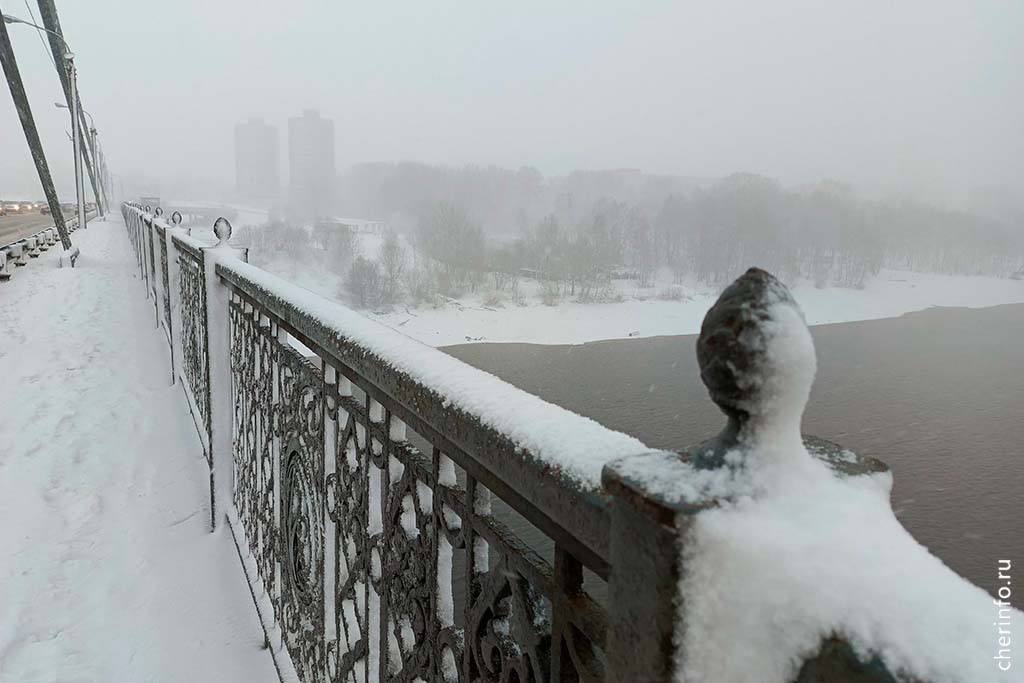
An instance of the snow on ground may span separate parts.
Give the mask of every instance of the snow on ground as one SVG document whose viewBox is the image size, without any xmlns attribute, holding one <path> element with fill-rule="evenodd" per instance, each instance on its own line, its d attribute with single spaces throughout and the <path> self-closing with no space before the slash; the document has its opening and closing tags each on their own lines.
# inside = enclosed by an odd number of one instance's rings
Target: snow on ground
<svg viewBox="0 0 1024 683">
<path fill-rule="evenodd" d="M 229 532 L 209 533 L 208 473 L 180 386 L 171 386 L 166 340 L 155 326 L 152 302 L 146 299 L 122 224 L 96 221 L 71 237 L 82 253 L 76 269 L 58 268 L 59 248 L 55 247 L 0 286 L 0 375 L 4 392 L 0 404 L 0 641 L 0 681 L 277 681 L 276 676 Z"/>
</svg>

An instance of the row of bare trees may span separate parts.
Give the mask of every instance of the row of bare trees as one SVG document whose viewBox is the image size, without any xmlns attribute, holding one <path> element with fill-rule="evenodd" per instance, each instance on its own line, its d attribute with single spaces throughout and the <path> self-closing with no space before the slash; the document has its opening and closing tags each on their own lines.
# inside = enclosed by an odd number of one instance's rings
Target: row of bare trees
<svg viewBox="0 0 1024 683">
<path fill-rule="evenodd" d="M 494 289 L 516 293 L 521 276 L 528 276 L 542 281 L 542 298 L 549 303 L 568 296 L 582 302 L 610 301 L 618 296 L 610 281 L 617 278 L 633 279 L 640 289 L 655 286 L 657 273 L 669 272 L 676 286 L 690 280 L 715 285 L 728 282 L 750 265 L 765 267 L 789 282 L 808 280 L 818 286 L 861 287 L 884 266 L 944 273 L 1008 276 L 1024 268 L 1024 235 L 1002 223 L 968 214 L 942 211 L 931 207 L 900 202 L 866 202 L 839 184 L 822 184 L 804 192 L 787 191 L 774 180 L 752 175 L 735 175 L 702 189 L 668 196 L 656 211 L 610 198 L 599 198 L 582 217 L 574 220 L 558 210 L 547 214 L 513 240 L 487 239 L 481 224 L 458 204 L 442 202 L 431 205 L 418 221 L 410 279 L 389 286 L 381 301 L 399 301 L 405 294 L 417 301 L 429 301 L 432 293 L 454 297 L 490 282 Z"/>
<path fill-rule="evenodd" d="M 366 166 L 357 174 L 367 194 L 373 191 L 412 214 L 403 238 L 389 234 L 376 258 L 361 255 L 357 237 L 337 226 L 317 226 L 307 235 L 331 268 L 344 277 L 353 303 L 371 308 L 404 302 L 423 303 L 485 289 L 517 294 L 523 276 L 539 280 L 547 303 L 567 296 L 583 302 L 614 300 L 613 279 L 629 278 L 644 289 L 670 278 L 675 287 L 693 281 L 714 285 L 726 283 L 752 264 L 765 267 L 789 282 L 808 280 L 819 286 L 861 287 L 883 267 L 955 274 L 1011 275 L 1024 269 L 1024 225 L 1013 220 L 998 220 L 901 201 L 865 201 L 841 184 L 824 182 L 808 189 L 790 190 L 770 178 L 740 173 L 714 182 L 688 186 L 670 178 L 654 179 L 626 171 L 579 173 L 548 183 L 533 168 L 514 172 L 496 168 L 444 170 L 417 164 Z M 304 248 L 302 230 L 278 225 L 268 238 L 284 251 Z M 475 197 L 471 202 L 436 200 L 454 186 L 458 198 Z M 517 229 L 507 230 L 511 214 L 516 214 Z"/>
</svg>

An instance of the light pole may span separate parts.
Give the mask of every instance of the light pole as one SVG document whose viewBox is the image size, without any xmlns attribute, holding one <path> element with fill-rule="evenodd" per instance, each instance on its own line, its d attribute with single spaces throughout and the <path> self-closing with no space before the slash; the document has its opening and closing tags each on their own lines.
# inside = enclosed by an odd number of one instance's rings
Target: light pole
<svg viewBox="0 0 1024 683">
<path fill-rule="evenodd" d="M 76 190 L 78 209 L 78 222 L 80 227 L 87 228 L 84 202 L 85 196 L 82 174 L 81 155 L 81 133 L 79 121 L 77 85 L 77 74 L 74 62 L 74 55 L 67 43 L 60 34 L 28 21 L 3 13 L 2 18 L 5 24 L 24 24 L 46 32 L 59 38 L 64 47 L 65 52 L 63 56 L 67 63 L 71 90 L 75 164 Z"/>
<path fill-rule="evenodd" d="M 98 164 L 97 142 L 96 139 L 97 132 L 94 119 L 90 112 L 83 108 L 82 112 L 89 117 L 90 123 L 90 128 L 89 132 L 90 138 L 90 146 L 93 151 L 92 165 L 94 177 L 100 180 L 100 185 L 102 189 L 102 178 Z M 101 218 L 104 216 L 103 201 L 97 201 L 97 208 Z M 55 102 L 55 107 L 63 109 L 68 109 L 67 105 L 59 102 Z M 81 182 L 84 196 L 84 178 L 80 180 L 76 177 L 76 183 Z M 72 87 L 74 90 L 74 79 L 72 79 Z M 76 154 L 79 152 L 76 146 Z M 107 198 L 104 191 L 104 199 Z M 77 98 L 73 101 L 77 102 Z"/>
</svg>

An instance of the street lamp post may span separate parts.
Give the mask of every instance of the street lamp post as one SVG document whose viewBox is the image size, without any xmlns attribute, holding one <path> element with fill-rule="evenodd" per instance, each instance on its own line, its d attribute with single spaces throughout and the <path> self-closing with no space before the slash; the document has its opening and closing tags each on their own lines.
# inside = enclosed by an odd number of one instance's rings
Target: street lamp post
<svg viewBox="0 0 1024 683">
<path fill-rule="evenodd" d="M 39 179 L 41 185 L 53 214 L 54 224 L 61 237 L 62 245 L 66 251 L 71 249 L 72 245 L 67 227 L 60 211 L 60 201 L 55 189 L 31 110 L 7 28 L 8 16 L 0 14 L 0 68 L 4 73 Z"/>
<path fill-rule="evenodd" d="M 96 138 L 97 132 L 94 119 L 90 112 L 83 108 L 82 112 L 89 117 L 90 123 L 90 146 L 93 151 L 92 165 L 94 177 L 98 179 L 102 188 L 102 178 L 98 164 L 98 158 Z M 82 194 L 84 197 L 84 179 L 76 171 L 76 187 L 81 183 Z M 97 208 L 101 219 L 104 214 L 103 206 L 104 201 L 97 201 Z M 54 102 L 56 108 L 68 109 L 68 105 L 58 102 Z M 75 78 L 71 78 L 73 92 L 75 87 Z M 80 149 L 76 146 L 76 157 L 79 153 Z M 77 96 L 72 102 L 77 105 Z"/>
<path fill-rule="evenodd" d="M 68 64 L 71 88 L 74 147 L 74 162 L 76 189 L 78 208 L 78 223 L 80 227 L 87 228 L 87 222 L 84 201 L 85 197 L 82 173 L 81 151 L 82 135 L 78 111 L 77 75 L 73 57 L 70 52 L 66 56 Z"/>
<path fill-rule="evenodd" d="M 74 61 L 74 55 L 67 43 L 61 35 L 46 28 L 25 20 L 10 15 L 2 14 L 2 20 L 8 24 L 24 24 L 46 32 L 60 39 L 65 51 L 64 55 L 68 68 L 71 93 L 73 126 L 76 185 L 76 191 L 78 207 L 78 219 L 79 227 L 86 228 L 87 224 L 84 205 L 85 195 L 82 175 L 81 152 L 81 127 L 79 121 L 77 85 L 77 73 Z"/>
</svg>

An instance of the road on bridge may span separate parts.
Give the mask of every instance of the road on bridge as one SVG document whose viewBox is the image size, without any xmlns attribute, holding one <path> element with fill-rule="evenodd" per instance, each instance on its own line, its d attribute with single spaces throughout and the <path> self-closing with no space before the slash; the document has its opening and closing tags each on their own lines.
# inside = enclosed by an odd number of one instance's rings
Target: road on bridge
<svg viewBox="0 0 1024 683">
<path fill-rule="evenodd" d="M 11 215 L 0 217 L 0 245 L 5 245 L 32 235 L 45 228 L 52 227 L 54 224 L 51 215 L 34 213 L 28 214 Z"/>
</svg>

